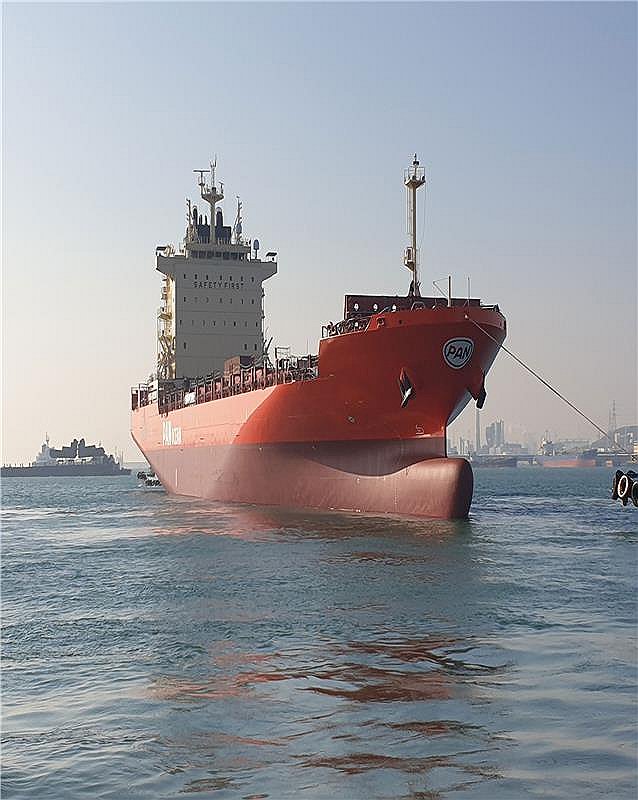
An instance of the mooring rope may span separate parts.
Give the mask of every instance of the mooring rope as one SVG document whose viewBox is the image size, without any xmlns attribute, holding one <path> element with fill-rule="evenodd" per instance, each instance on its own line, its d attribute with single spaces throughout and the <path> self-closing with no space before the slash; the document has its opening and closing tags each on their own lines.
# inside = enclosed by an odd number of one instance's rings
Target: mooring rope
<svg viewBox="0 0 638 800">
<path fill-rule="evenodd" d="M 588 416 L 565 397 L 555 388 L 530 367 L 526 364 L 503 344 L 498 342 L 493 336 L 478 323 L 465 314 L 465 319 L 471 322 L 477 327 L 489 338 L 497 344 L 499 348 L 503 350 L 515 360 L 520 365 L 537 379 L 570 407 L 586 420 L 597 430 L 603 434 L 620 453 L 631 455 L 627 450 L 619 446 L 612 438 L 612 437 L 599 426 Z"/>
</svg>

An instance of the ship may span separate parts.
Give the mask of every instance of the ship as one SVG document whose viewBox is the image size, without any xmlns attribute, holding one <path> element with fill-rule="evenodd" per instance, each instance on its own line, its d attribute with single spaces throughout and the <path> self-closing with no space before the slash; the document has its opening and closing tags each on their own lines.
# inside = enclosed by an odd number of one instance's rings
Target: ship
<svg viewBox="0 0 638 800">
<path fill-rule="evenodd" d="M 408 241 L 403 260 L 411 275 L 406 295 L 346 294 L 341 320 L 323 325 L 317 352 L 297 355 L 264 339 L 264 282 L 278 273 L 277 252 L 271 250 L 261 259 L 259 240 L 244 238 L 242 202 L 238 201 L 233 225 L 225 225 L 222 203 L 225 188 L 216 178 L 216 160 L 205 170 L 195 170 L 202 209 L 187 199 L 185 236 L 181 244 L 156 247 L 155 267 L 162 277 L 161 300 L 157 321 L 157 372 L 131 390 L 131 436 L 168 493 L 233 503 L 445 518 L 466 518 L 473 494 L 473 471 L 467 459 L 446 456 L 446 428 L 472 400 L 481 408 L 486 400 L 486 376 L 506 335 L 506 321 L 498 306 L 485 304 L 475 297 L 452 297 L 451 278 L 441 296 L 422 296 L 417 238 L 417 194 L 427 181 L 417 156 L 402 176 L 407 198 Z"/>
<path fill-rule="evenodd" d="M 544 468 L 583 468 L 621 466 L 630 462 L 630 453 L 593 447 L 583 450 L 569 450 L 548 440 L 543 440 L 538 454 L 534 458 L 534 463 Z"/>
<path fill-rule="evenodd" d="M 49 439 L 48 434 L 35 460 L 28 465 L 2 465 L 0 473 L 2 477 L 112 476 L 121 476 L 130 475 L 131 470 L 122 466 L 122 458 L 116 459 L 113 455 L 107 454 L 104 448 L 100 445 L 87 445 L 84 438 L 78 439 L 74 438 L 69 445 L 57 449 L 49 446 Z"/>
</svg>

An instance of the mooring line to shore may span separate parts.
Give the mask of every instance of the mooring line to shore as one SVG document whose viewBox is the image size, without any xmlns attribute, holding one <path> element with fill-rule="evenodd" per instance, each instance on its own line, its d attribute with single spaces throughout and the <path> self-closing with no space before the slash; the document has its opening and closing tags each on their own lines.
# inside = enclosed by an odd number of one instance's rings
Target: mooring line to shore
<svg viewBox="0 0 638 800">
<path fill-rule="evenodd" d="M 607 431 L 606 432 L 581 410 L 565 397 L 553 386 L 517 356 L 494 337 L 478 323 L 465 314 L 465 319 L 469 321 L 481 330 L 484 334 L 498 345 L 499 349 L 503 350 L 515 360 L 520 365 L 550 390 L 570 407 L 586 420 L 610 442 L 622 454 L 632 455 L 629 451 L 619 446 L 612 438 Z"/>
</svg>

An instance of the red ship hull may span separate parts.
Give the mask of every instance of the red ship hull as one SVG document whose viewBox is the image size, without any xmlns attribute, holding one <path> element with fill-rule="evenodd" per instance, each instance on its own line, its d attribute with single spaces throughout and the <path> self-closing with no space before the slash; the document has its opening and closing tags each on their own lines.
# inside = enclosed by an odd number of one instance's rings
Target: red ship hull
<svg viewBox="0 0 638 800">
<path fill-rule="evenodd" d="M 233 502 L 457 518 L 466 517 L 472 500 L 473 476 L 467 460 L 446 457 L 446 428 L 471 399 L 481 397 L 487 372 L 505 336 L 505 320 L 498 310 L 458 305 L 452 307 L 378 313 L 371 317 L 367 329 L 326 338 L 320 342 L 318 378 L 270 386 L 161 413 L 157 402 L 133 409 L 131 434 L 167 490 L 172 493 Z M 471 358 L 459 368 L 444 360 L 444 348 L 453 338 L 472 341 Z M 400 375 L 407 376 L 412 390 L 406 403 L 399 387 Z"/>
</svg>

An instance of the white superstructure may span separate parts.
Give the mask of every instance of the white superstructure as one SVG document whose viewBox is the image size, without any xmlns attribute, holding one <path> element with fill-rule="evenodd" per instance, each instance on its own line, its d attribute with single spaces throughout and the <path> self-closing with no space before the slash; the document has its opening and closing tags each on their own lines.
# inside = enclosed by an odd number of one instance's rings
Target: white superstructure
<svg viewBox="0 0 638 800">
<path fill-rule="evenodd" d="M 196 377 L 223 371 L 225 361 L 235 356 L 262 357 L 264 346 L 263 321 L 263 281 L 277 273 L 276 253 L 268 253 L 265 262 L 258 258 L 259 242 L 245 242 L 242 236 L 241 203 L 238 204 L 234 228 L 224 225 L 223 212 L 217 205 L 224 197 L 222 184 L 218 187 L 215 182 L 215 164 L 210 164 L 210 170 L 197 170 L 201 197 L 209 207 L 209 214 L 204 214 L 188 200 L 187 205 L 187 227 L 183 245 L 178 252 L 173 246 L 157 247 L 156 268 L 163 274 L 162 301 L 158 316 L 158 379 L 167 380 Z M 210 173 L 210 184 L 203 177 Z"/>
<path fill-rule="evenodd" d="M 41 446 L 41 451 L 36 456 L 35 462 L 32 463 L 37 466 L 48 466 L 57 463 L 55 459 L 51 457 L 50 452 L 48 432 L 45 437 L 45 442 Z"/>
</svg>

